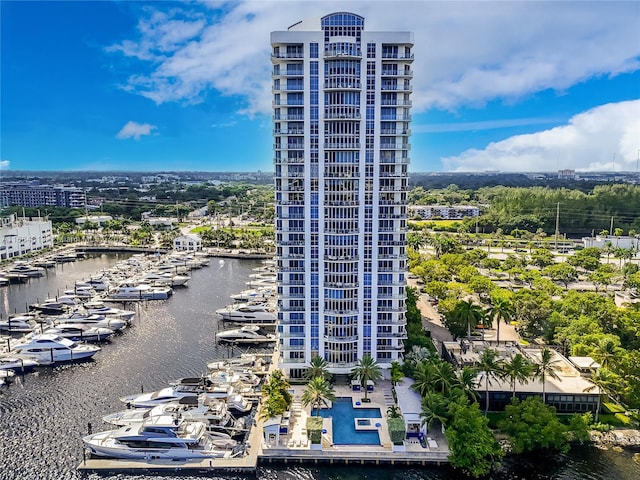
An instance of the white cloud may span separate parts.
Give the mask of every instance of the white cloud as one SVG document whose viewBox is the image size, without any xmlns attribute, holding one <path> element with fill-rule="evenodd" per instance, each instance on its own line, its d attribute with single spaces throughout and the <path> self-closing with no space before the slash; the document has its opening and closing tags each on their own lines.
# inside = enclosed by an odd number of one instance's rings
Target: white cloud
<svg viewBox="0 0 640 480">
<path fill-rule="evenodd" d="M 471 122 L 441 123 L 442 124 L 424 124 L 412 125 L 411 130 L 415 133 L 431 133 L 477 131 L 499 129 L 521 126 L 526 126 L 548 124 L 556 123 L 557 119 L 538 117 L 533 117 L 529 118 L 521 118 L 511 119 L 491 120 Z"/>
<path fill-rule="evenodd" d="M 573 116 L 566 125 L 531 134 L 514 136 L 503 141 L 489 144 L 484 150 L 470 149 L 457 156 L 442 159 L 445 170 L 468 171 L 494 170 L 505 171 L 554 171 L 560 168 L 596 171 L 635 171 L 640 153 L 640 100 L 607 104 Z"/>
<path fill-rule="evenodd" d="M 0 169 L 8 169 L 10 166 L 10 161 L 8 160 L 0 160 Z"/>
<path fill-rule="evenodd" d="M 146 135 L 150 135 L 157 127 L 153 125 L 145 123 L 141 124 L 133 121 L 129 121 L 123 126 L 121 130 L 117 133 L 116 138 L 120 139 L 124 139 L 133 138 L 136 140 L 140 140 L 141 136 Z"/>
<path fill-rule="evenodd" d="M 245 114 L 268 113 L 270 109 L 270 89 L 269 32 L 284 29 L 299 20 L 332 12 L 348 10 L 364 16 L 367 30 L 409 30 L 415 32 L 414 93 L 413 98 L 415 110 L 422 111 L 432 107 L 454 109 L 461 105 L 481 105 L 495 98 L 514 100 L 531 93 L 547 89 L 564 90 L 575 84 L 595 76 L 635 71 L 640 68 L 640 46 L 637 33 L 640 29 L 640 2 L 411 2 L 368 1 L 336 2 L 322 1 L 286 2 L 285 1 L 205 2 L 206 11 L 202 11 L 202 5 L 189 4 L 168 10 L 147 9 L 137 28 L 137 38 L 111 46 L 107 50 L 138 59 L 149 68 L 149 72 L 131 76 L 124 88 L 160 103 L 174 101 L 196 103 L 202 100 L 207 90 L 214 89 L 225 95 L 238 95 L 246 100 Z"/>
</svg>

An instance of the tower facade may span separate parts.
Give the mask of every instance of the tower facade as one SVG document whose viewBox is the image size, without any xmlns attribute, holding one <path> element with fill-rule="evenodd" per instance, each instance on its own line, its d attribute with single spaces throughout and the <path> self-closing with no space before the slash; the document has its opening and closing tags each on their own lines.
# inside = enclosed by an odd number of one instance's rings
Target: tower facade
<svg viewBox="0 0 640 480">
<path fill-rule="evenodd" d="M 288 29 L 271 33 L 276 219 L 276 239 L 278 275 L 278 322 L 280 365 L 293 378 L 299 377 L 313 356 L 323 356 L 333 373 L 348 373 L 362 356 L 369 353 L 383 368 L 401 358 L 406 331 L 406 232 L 411 94 L 412 90 L 413 34 L 409 32 L 369 32 L 364 29 L 364 19 L 356 14 L 341 12 L 310 21 L 299 22 Z"/>
</svg>

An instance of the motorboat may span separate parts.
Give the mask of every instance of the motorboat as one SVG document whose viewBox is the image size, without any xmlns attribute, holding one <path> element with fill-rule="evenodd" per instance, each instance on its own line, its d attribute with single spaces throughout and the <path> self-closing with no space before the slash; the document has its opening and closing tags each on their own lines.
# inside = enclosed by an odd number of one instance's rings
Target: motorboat
<svg viewBox="0 0 640 480">
<path fill-rule="evenodd" d="M 136 312 L 134 311 L 110 307 L 104 304 L 104 302 L 100 300 L 95 300 L 93 301 L 85 302 L 83 306 L 87 312 L 87 313 L 92 314 L 103 315 L 109 317 L 113 316 L 121 319 L 127 321 L 125 322 L 130 322 Z"/>
<path fill-rule="evenodd" d="M 75 295 L 80 301 L 84 301 L 92 298 L 96 296 L 96 292 L 93 288 L 89 287 L 77 287 L 73 289 L 64 290 L 64 295 Z"/>
<path fill-rule="evenodd" d="M 45 275 L 46 271 L 43 267 L 36 267 L 24 262 L 16 262 L 11 268 L 6 271 L 9 273 L 13 273 L 25 275 L 28 277 L 40 277 Z"/>
<path fill-rule="evenodd" d="M 237 423 L 228 411 L 225 401 L 213 400 L 204 400 L 196 396 L 187 396 L 178 401 L 158 405 L 152 408 L 142 409 L 129 409 L 107 415 L 102 419 L 107 423 L 119 426 L 130 425 L 143 422 L 150 418 L 158 416 L 169 415 L 182 421 L 197 421 L 205 423 L 209 433 L 231 430 L 238 427 Z M 224 448 L 231 448 L 236 445 L 226 441 L 225 445 L 216 444 Z M 231 435 L 226 434 L 226 439 L 231 440 Z"/>
<path fill-rule="evenodd" d="M 75 282 L 75 288 L 91 288 L 99 292 L 107 290 L 109 287 L 109 283 L 108 279 L 101 277 L 92 277 L 87 280 Z"/>
<path fill-rule="evenodd" d="M 268 301 L 275 293 L 274 289 L 269 287 L 263 287 L 256 289 L 248 289 L 236 294 L 233 294 L 230 296 L 234 301 L 248 303 L 264 302 Z"/>
<path fill-rule="evenodd" d="M 217 386 L 206 386 L 202 383 L 195 384 L 193 383 L 185 383 L 163 388 L 154 392 L 129 395 L 119 399 L 129 407 L 140 408 L 147 408 L 166 403 L 178 401 L 185 397 L 203 394 L 209 399 L 218 398 L 225 399 L 233 393 L 233 387 L 229 385 Z"/>
<path fill-rule="evenodd" d="M 226 404 L 229 411 L 238 415 L 245 415 L 249 413 L 253 407 L 253 403 L 240 394 L 233 394 L 226 398 Z"/>
<path fill-rule="evenodd" d="M 100 328 L 107 328 L 116 331 L 121 330 L 128 325 L 124 319 L 112 316 L 108 317 L 96 314 L 86 314 L 76 311 L 65 316 L 57 317 L 51 322 L 55 325 L 58 325 L 70 323 L 77 324 L 88 324 L 88 325 Z"/>
<path fill-rule="evenodd" d="M 186 286 L 191 277 L 187 275 L 173 274 L 166 272 L 155 272 L 151 271 L 144 274 L 138 278 L 143 282 L 149 282 L 153 283 L 160 284 L 172 287 L 181 286 Z"/>
<path fill-rule="evenodd" d="M 83 441 L 86 447 L 92 455 L 121 459 L 141 459 L 150 460 L 155 459 L 182 460 L 219 458 L 230 455 L 231 451 L 219 450 L 214 444 L 211 437 L 207 432 L 205 423 L 199 422 L 178 422 L 170 415 L 149 418 L 146 422 L 124 426 L 118 429 L 93 434 L 84 437 Z"/>
<path fill-rule="evenodd" d="M 23 354 L 34 357 L 37 362 L 41 364 L 51 364 L 59 362 L 81 360 L 90 358 L 97 353 L 101 348 L 93 345 L 80 344 L 55 334 L 37 334 L 11 345 L 11 353 Z"/>
<path fill-rule="evenodd" d="M 116 287 L 111 291 L 105 299 L 105 301 L 114 301 L 118 302 L 150 300 L 167 300 L 172 293 L 172 289 L 169 287 L 154 287 L 148 284 L 141 283 L 139 284 L 123 284 Z"/>
<path fill-rule="evenodd" d="M 223 370 L 242 371 L 247 370 L 257 376 L 266 374 L 268 371 L 268 366 L 262 357 L 258 355 L 249 353 L 243 353 L 238 357 L 215 360 L 207 364 L 207 369 L 211 372 Z"/>
<path fill-rule="evenodd" d="M 70 294 L 65 293 L 65 294 L 57 297 L 57 301 L 63 305 L 65 305 L 71 307 L 79 305 L 81 302 L 80 298 L 74 293 L 68 293 Z"/>
<path fill-rule="evenodd" d="M 13 354 L 0 355 L 0 370 L 18 370 L 22 372 L 30 370 L 39 365 L 35 358 L 25 355 Z"/>
<path fill-rule="evenodd" d="M 32 331 L 34 327 L 31 322 L 34 320 L 34 316 L 28 315 L 19 315 L 21 316 L 10 317 L 6 320 L 0 320 L 0 331 L 7 333 L 27 333 Z"/>
<path fill-rule="evenodd" d="M 25 283 L 30 277 L 24 274 L 10 271 L 3 271 L 2 276 L 8 280 L 10 284 L 18 284 Z"/>
<path fill-rule="evenodd" d="M 38 312 L 49 315 L 58 315 L 63 313 L 67 310 L 67 306 L 57 300 L 53 298 L 49 298 L 43 302 L 29 305 L 29 310 Z"/>
<path fill-rule="evenodd" d="M 46 334 L 54 334 L 77 341 L 100 342 L 105 340 L 115 333 L 113 330 L 108 328 L 93 326 L 88 324 L 76 323 L 61 323 L 48 328 L 43 332 Z"/>
<path fill-rule="evenodd" d="M 35 267 L 50 268 L 52 268 L 56 266 L 56 264 L 55 260 L 48 258 L 42 258 L 32 262 Z"/>
<path fill-rule="evenodd" d="M 240 328 L 225 330 L 217 333 L 216 338 L 218 342 L 223 343 L 252 344 L 271 343 L 276 341 L 276 337 L 274 334 L 263 332 L 265 331 L 258 326 L 254 325 L 246 325 Z"/>
<path fill-rule="evenodd" d="M 268 304 L 262 303 L 252 304 L 254 303 L 243 303 L 228 306 L 224 308 L 216 310 L 216 314 L 220 315 L 224 321 L 239 323 L 262 325 L 275 325 L 277 317 Z"/>
</svg>

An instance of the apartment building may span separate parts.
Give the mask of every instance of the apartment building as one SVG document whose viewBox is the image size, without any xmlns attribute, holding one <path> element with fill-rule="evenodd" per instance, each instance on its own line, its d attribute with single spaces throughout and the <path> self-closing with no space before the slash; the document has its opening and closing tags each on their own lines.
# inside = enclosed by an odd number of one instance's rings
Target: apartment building
<svg viewBox="0 0 640 480">
<path fill-rule="evenodd" d="M 406 233 L 411 94 L 412 90 L 413 34 L 409 32 L 372 32 L 365 30 L 365 19 L 353 13 L 340 12 L 294 24 L 286 30 L 271 32 L 277 251 L 280 365 L 293 379 L 301 376 L 310 359 L 317 355 L 326 359 L 332 373 L 347 374 L 364 354 L 369 354 L 384 368 L 401 357 L 406 336 Z"/>
</svg>

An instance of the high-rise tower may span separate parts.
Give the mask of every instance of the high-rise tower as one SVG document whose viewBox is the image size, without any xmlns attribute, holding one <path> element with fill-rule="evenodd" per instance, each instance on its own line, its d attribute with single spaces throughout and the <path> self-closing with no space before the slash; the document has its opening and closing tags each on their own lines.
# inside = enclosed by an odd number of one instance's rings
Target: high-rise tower
<svg viewBox="0 0 640 480">
<path fill-rule="evenodd" d="M 332 373 L 347 373 L 363 355 L 369 354 L 383 367 L 400 358 L 406 333 L 405 302 L 407 187 L 408 178 L 413 34 L 409 32 L 369 32 L 364 29 L 364 18 L 340 11 L 315 20 L 299 22 L 288 29 L 271 33 L 274 123 L 276 226 L 280 352 L 280 366 L 294 378 L 299 377 L 312 357 L 318 355 L 326 359 Z"/>
</svg>

